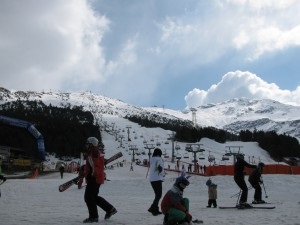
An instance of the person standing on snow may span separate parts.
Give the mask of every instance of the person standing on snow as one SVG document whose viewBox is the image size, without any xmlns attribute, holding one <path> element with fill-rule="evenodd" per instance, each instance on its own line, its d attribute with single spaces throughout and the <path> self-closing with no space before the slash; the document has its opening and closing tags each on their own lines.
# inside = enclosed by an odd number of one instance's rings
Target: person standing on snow
<svg viewBox="0 0 300 225">
<path fill-rule="evenodd" d="M 185 188 L 189 185 L 189 180 L 185 177 L 181 176 L 176 179 L 176 180 L 173 186 L 165 195 L 161 203 L 161 208 L 164 215 L 165 215 L 163 224 L 166 225 L 171 225 L 179 223 L 183 223 L 181 224 L 187 223 L 189 224 L 192 220 L 192 216 L 189 212 L 189 199 L 187 198 L 183 198 L 183 192 Z"/>
<path fill-rule="evenodd" d="M 104 183 L 105 177 L 104 169 L 105 161 L 103 151 L 102 152 L 98 146 L 99 142 L 97 138 L 93 137 L 89 137 L 86 142 L 87 155 L 85 168 L 84 169 L 84 174 L 86 181 L 87 185 L 85 191 L 84 197 L 89 213 L 89 217 L 82 222 L 85 223 L 89 223 L 98 222 L 98 214 L 97 205 L 106 212 L 104 220 L 108 219 L 118 211 L 108 202 L 102 197 L 98 196 L 100 185 Z"/>
<path fill-rule="evenodd" d="M 61 177 L 61 179 L 63 179 L 64 169 L 64 165 L 63 167 L 62 163 L 59 169 Z"/>
<path fill-rule="evenodd" d="M 245 167 L 252 168 L 256 168 L 256 165 L 252 165 L 248 163 L 244 160 L 244 155 L 240 154 L 236 156 L 236 162 L 234 166 L 234 180 L 239 187 L 242 191 L 242 193 L 239 202 L 239 207 L 250 207 L 250 206 L 247 202 L 248 192 L 248 188 L 245 181 L 244 176 L 244 169 Z"/>
<path fill-rule="evenodd" d="M 154 151 L 150 160 L 149 176 L 149 180 L 155 194 L 155 197 L 151 206 L 148 210 L 150 212 L 155 216 L 162 214 L 159 210 L 159 200 L 161 199 L 162 195 L 162 183 L 164 180 L 165 173 L 164 168 L 164 162 L 162 158 L 161 157 L 162 153 L 161 149 L 157 148 Z"/>
<path fill-rule="evenodd" d="M 262 190 L 260 184 L 264 183 L 263 182 L 261 178 L 262 170 L 263 172 L 264 163 L 260 162 L 257 167 L 250 175 L 248 179 L 248 180 L 253 188 L 255 189 L 254 198 L 253 204 L 258 204 L 267 203 L 263 200 L 262 199 Z"/>
<path fill-rule="evenodd" d="M 218 207 L 217 206 L 217 201 L 216 203 L 217 195 L 217 185 L 213 183 L 212 183 L 211 179 L 208 179 L 206 183 L 206 184 L 208 187 L 208 203 L 207 208 L 209 208 L 213 205 L 214 208 Z"/>
</svg>

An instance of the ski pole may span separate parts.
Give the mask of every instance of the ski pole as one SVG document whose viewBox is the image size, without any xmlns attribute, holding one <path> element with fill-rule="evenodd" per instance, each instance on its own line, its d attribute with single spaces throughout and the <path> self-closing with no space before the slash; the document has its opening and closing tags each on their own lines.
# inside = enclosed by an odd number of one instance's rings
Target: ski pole
<svg viewBox="0 0 300 225">
<path fill-rule="evenodd" d="M 268 195 L 267 195 L 265 187 L 263 181 L 262 184 L 265 194 L 265 198 L 268 198 Z"/>
<path fill-rule="evenodd" d="M 241 188 L 239 194 L 238 192 L 238 196 L 237 200 L 236 205 L 238 205 L 241 195 L 242 191 Z"/>
<path fill-rule="evenodd" d="M 231 198 L 236 197 L 241 194 L 240 193 L 239 191 L 238 193 L 237 193 L 230 197 Z M 250 187 L 246 188 L 249 190 L 253 188 L 251 185 Z"/>
</svg>

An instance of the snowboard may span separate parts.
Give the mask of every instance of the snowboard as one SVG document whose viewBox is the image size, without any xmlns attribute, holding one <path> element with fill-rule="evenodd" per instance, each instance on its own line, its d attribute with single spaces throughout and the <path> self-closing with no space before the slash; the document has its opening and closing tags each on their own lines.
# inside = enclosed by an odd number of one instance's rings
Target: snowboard
<svg viewBox="0 0 300 225">
<path fill-rule="evenodd" d="M 59 192 L 62 192 L 66 190 L 74 184 L 76 184 L 83 178 L 80 176 L 78 176 L 60 185 L 59 186 Z M 123 156 L 122 152 L 118 152 L 118 153 L 105 160 L 105 165 L 106 165 L 111 162 Z"/>
</svg>

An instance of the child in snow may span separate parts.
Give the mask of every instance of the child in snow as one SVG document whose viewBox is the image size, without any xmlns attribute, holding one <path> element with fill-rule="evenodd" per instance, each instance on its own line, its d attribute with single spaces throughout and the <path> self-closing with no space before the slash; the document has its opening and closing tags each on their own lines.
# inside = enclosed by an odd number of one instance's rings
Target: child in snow
<svg viewBox="0 0 300 225">
<path fill-rule="evenodd" d="M 217 185 L 213 183 L 212 183 L 211 179 L 208 179 L 206 183 L 206 184 L 208 187 L 208 203 L 207 207 L 209 208 L 213 205 L 214 208 L 218 207 L 217 206 L 217 201 L 216 203 L 217 195 Z"/>
<path fill-rule="evenodd" d="M 252 186 L 255 190 L 254 197 L 254 201 L 251 203 L 256 204 L 262 204 L 266 202 L 263 200 L 262 199 L 262 190 L 260 184 L 264 183 L 263 182 L 261 178 L 261 175 L 263 171 L 264 163 L 260 162 L 258 165 L 258 166 L 250 175 L 248 179 L 248 180 Z"/>
<path fill-rule="evenodd" d="M 173 186 L 165 195 L 161 203 L 161 209 L 164 215 L 165 215 L 163 224 L 166 225 L 171 225 L 179 223 L 185 224 L 183 223 L 189 224 L 192 220 L 192 216 L 189 212 L 189 199 L 187 198 L 183 198 L 183 192 L 185 188 L 189 185 L 189 182 L 187 178 L 183 176 L 179 176 L 176 180 Z"/>
</svg>

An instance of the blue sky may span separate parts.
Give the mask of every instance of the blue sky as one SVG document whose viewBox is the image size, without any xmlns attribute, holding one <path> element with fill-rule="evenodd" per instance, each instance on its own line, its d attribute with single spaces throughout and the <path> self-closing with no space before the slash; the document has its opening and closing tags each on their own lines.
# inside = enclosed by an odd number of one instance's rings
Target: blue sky
<svg viewBox="0 0 300 225">
<path fill-rule="evenodd" d="M 300 105 L 300 80 L 299 76 L 300 46 L 300 1 L 294 0 L 186 0 L 74 0 L 69 1 L 59 0 L 44 1 L 34 0 L 22 1 L 12 0 L 1 0 L 0 5 L 0 86 L 16 90 L 24 90 L 76 92 L 87 91 L 114 98 L 139 106 L 156 106 L 174 109 L 183 109 L 187 107 L 195 107 L 204 104 L 221 102 L 236 97 L 267 98 L 294 105 Z"/>
</svg>

